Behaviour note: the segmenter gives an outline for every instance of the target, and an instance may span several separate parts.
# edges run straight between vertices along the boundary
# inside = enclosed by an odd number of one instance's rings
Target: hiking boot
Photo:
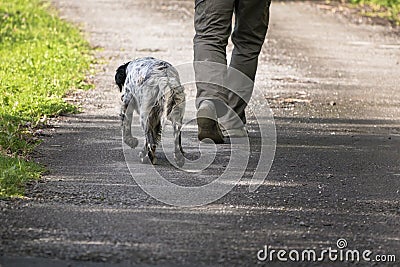
[[[246,127],[244,125],[243,127],[231,129],[223,129],[222,132],[224,136],[224,137],[235,138],[239,138],[248,137],[248,131]]]
[[[218,123],[217,119],[217,115],[215,106],[213,102],[209,100],[205,100],[201,102],[201,103],[197,113],[198,135],[198,139],[205,142],[209,141],[208,139],[212,140],[215,144],[220,144],[224,143],[224,137]]]

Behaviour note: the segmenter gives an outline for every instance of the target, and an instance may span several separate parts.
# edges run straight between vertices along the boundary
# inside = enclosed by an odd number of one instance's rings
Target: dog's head
[[[130,62],[127,63],[122,65],[117,68],[115,76],[115,81],[119,88],[121,92],[125,82],[127,76],[126,72],[127,66],[128,66]]]

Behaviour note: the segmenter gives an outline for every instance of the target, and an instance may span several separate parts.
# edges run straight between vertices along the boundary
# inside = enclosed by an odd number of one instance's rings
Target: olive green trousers
[[[258,58],[266,36],[269,20],[269,12],[271,0],[195,0],[195,9],[194,24],[196,33],[193,41],[194,45],[194,65],[196,78],[197,94],[196,103],[197,107],[205,99],[212,100],[226,104],[236,113],[241,120],[227,118],[225,123],[228,128],[237,128],[246,123],[245,109],[251,97],[258,63]],[[226,48],[230,36],[234,46],[229,66],[227,66]],[[223,108],[217,108],[220,118],[228,111]],[[233,16],[234,18],[234,26],[232,32]]]

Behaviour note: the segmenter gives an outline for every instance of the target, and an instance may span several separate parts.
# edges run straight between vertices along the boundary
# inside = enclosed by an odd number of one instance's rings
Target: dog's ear
[[[127,76],[126,72],[127,66],[128,66],[130,62],[127,63],[118,67],[118,69],[116,71],[115,77],[115,81],[119,88],[121,92]]]

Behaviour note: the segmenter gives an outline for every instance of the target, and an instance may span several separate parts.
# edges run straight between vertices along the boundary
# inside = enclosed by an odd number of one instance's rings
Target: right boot
[[[214,103],[210,100],[205,100],[200,103],[197,113],[198,135],[198,139],[201,141],[207,142],[207,139],[211,139],[214,143],[219,144],[224,143],[224,137],[218,123],[217,118],[217,114],[216,109]]]

